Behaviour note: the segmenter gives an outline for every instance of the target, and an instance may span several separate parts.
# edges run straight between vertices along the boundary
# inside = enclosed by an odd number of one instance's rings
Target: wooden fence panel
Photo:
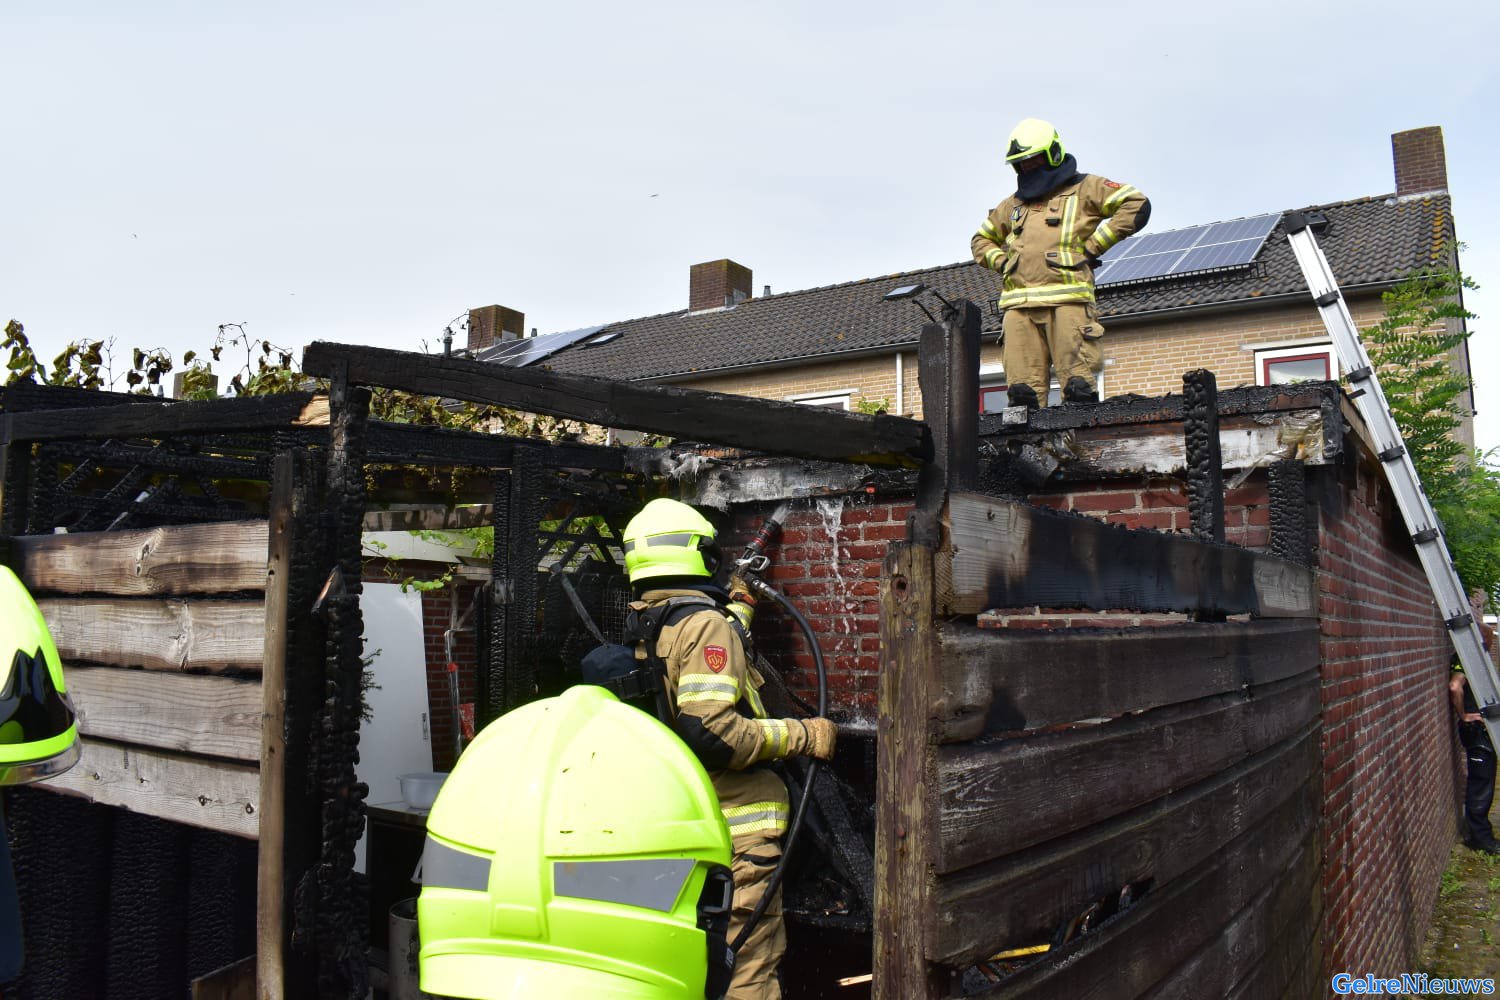
[[[85,737],[106,739],[128,744],[259,763],[260,754],[262,699],[259,681],[213,676],[69,666],[65,678],[78,713],[80,729]]]
[[[91,532],[17,537],[13,541],[18,560],[17,572],[34,594],[109,594],[125,596],[153,596],[264,591],[266,579],[267,526],[264,520],[176,526],[113,532]]]
[[[1227,614],[1250,613],[1263,617],[1314,618],[1317,612],[1312,570],[1243,548],[1204,543],[1189,536],[1124,528],[1091,518],[1042,509],[973,494],[954,493],[950,498],[951,548],[936,559],[938,615],[975,614],[990,608],[1028,606],[1155,611],[1215,611]]]
[[[1318,724],[1310,724],[1289,739],[1195,785],[1175,791],[1150,804],[1073,835],[938,879],[934,897],[936,920],[927,948],[930,960],[959,968],[1008,948],[1045,939],[1066,920],[1126,885],[1152,878],[1158,886],[1166,886],[1220,851],[1247,823],[1279,806],[1293,791],[1318,774],[1321,761]]]
[[[78,795],[100,804],[120,807],[142,814],[249,838],[258,837],[259,813],[258,773],[255,767],[98,740],[84,740],[80,762],[64,774],[48,780],[43,787],[51,791]]]
[[[977,996],[992,1000],[1041,1000],[1062,997],[1138,997],[1187,961],[1269,885],[1278,880],[1315,838],[1320,806],[1320,783],[1314,779],[1189,875],[1155,891],[1129,911],[1092,934],[1052,952],[1042,960]],[[1309,906],[1320,890],[1315,878],[1302,906]],[[1212,990],[1194,996],[1214,996]]]
[[[1277,681],[1317,667],[1319,661],[1318,628],[1316,621],[1266,621],[1083,632],[1005,631],[950,623],[938,627],[940,676],[933,713],[939,742],[969,741],[987,733],[1033,730],[1089,719],[1104,719]]]
[[[153,670],[221,672],[231,670],[260,672],[264,648],[265,604],[259,601],[105,598],[46,598],[37,601],[64,662],[79,661],[121,667],[142,667]]]
[[[946,874],[1088,826],[1203,779],[1291,736],[1317,715],[1319,704],[1318,676],[1306,674],[1244,694],[1225,694],[1081,729],[989,744],[946,745],[938,749],[933,804],[936,833],[933,855],[934,871]]]

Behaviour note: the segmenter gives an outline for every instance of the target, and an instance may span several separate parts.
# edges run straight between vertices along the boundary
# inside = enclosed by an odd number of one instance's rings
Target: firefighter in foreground
[[[1046,405],[1050,383],[1048,362],[1062,388],[1063,402],[1098,402],[1095,378],[1103,363],[1093,275],[1102,254],[1147,224],[1151,203],[1136,187],[1078,171],[1076,159],[1066,152],[1053,125],[1038,119],[1025,119],[1011,132],[1005,158],[1017,172],[1017,190],[992,210],[970,243],[974,261],[1002,275],[1003,345],[1009,404],[1034,409]]]
[[[761,897],[780,859],[789,813],[789,795],[784,781],[766,766],[769,762],[799,755],[831,760],[838,728],[828,718],[768,719],[759,692],[765,680],[750,662],[745,630],[754,601],[743,581],[732,577],[727,592],[712,583],[721,560],[714,527],[694,508],[671,499],[656,499],[628,523],[623,537],[627,570],[637,601],[631,606],[634,614],[654,617],[659,626],[654,650],[665,670],[666,689],[678,734],[707,768],[732,837],[734,898],[728,937],[732,943]],[[781,996],[776,971],[787,944],[779,897],[773,899],[738,953],[728,1000],[775,1000]]]
[[[80,757],[76,715],[66,689],[60,657],[40,610],[21,582],[8,567],[0,565],[0,787],[43,781],[70,769]],[[22,971],[23,940],[18,896],[4,824],[4,814],[0,810],[0,987],[16,979]]]

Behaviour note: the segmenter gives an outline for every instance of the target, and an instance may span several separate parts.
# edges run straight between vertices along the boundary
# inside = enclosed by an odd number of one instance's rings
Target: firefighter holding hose
[[[831,760],[838,729],[828,718],[768,718],[760,693],[765,680],[750,662],[746,630],[754,599],[748,579],[734,575],[727,591],[712,582],[722,560],[713,525],[693,507],[667,498],[649,502],[626,527],[623,539],[627,571],[635,597],[633,613],[653,618],[656,631],[655,653],[664,668],[665,682],[677,732],[707,768],[732,838],[733,908],[728,937],[732,943],[764,896],[781,857],[789,813],[789,796],[785,782],[766,764],[796,755]],[[782,995],[775,974],[787,944],[778,889],[738,952],[727,1000],[776,1000]]]

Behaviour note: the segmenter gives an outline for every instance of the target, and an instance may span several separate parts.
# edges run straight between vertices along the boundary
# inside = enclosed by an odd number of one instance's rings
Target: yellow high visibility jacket
[[[993,209],[970,243],[975,261],[1003,276],[999,308],[1055,305],[1067,302],[1094,302],[1093,262],[1116,243],[1134,233],[1149,215],[1149,202],[1137,188],[1085,173],[1036,202],[1026,203],[1013,194]]]
[[[789,796],[783,780],[761,763],[806,753],[812,741],[799,719],[769,719],[759,693],[765,679],[751,664],[728,611],[707,607],[662,628],[655,649],[666,668],[668,693],[676,715],[676,730],[704,763],[718,796],[737,855],[758,843],[779,838],[788,826]],[[631,607],[640,611],[677,596],[703,596],[693,590],[647,590]]]

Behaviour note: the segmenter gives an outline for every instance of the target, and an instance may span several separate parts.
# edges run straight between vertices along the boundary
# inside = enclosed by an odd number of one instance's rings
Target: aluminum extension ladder
[[[1483,646],[1482,637],[1434,514],[1341,292],[1304,213],[1292,212],[1285,217],[1288,239],[1350,383],[1349,395],[1373,435],[1381,462],[1417,551],[1470,687],[1495,745],[1500,747],[1500,678]]]

